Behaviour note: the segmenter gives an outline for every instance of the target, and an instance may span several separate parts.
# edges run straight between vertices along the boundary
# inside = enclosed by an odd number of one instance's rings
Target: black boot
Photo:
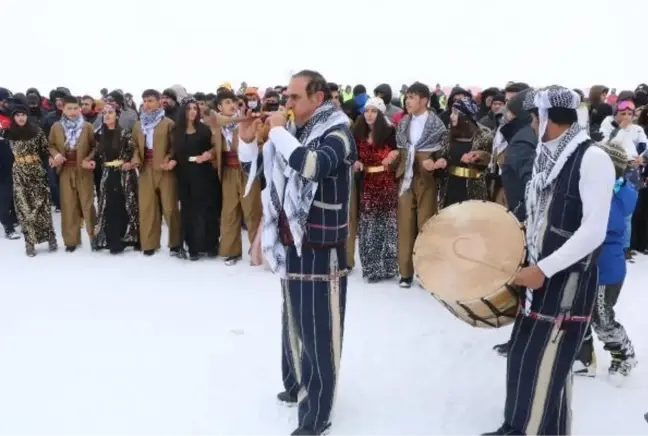
[[[496,345],[493,348],[499,355],[503,357],[507,357],[510,349],[510,341],[505,343]]]
[[[277,394],[277,398],[280,404],[290,407],[297,405],[298,401],[298,399],[297,395],[293,395],[286,391],[284,391]]]
[[[331,424],[327,423],[322,427],[318,429],[301,428],[297,428],[296,430],[291,433],[291,436],[296,436],[319,435],[325,435],[328,431],[330,428]]]
[[[593,339],[590,330],[587,334],[582,344],[573,366],[573,373],[576,375],[591,377],[596,377],[597,365],[595,352],[593,344]]]
[[[412,284],[413,280],[413,278],[411,277],[401,277],[400,281],[399,282],[399,286],[402,288],[410,288]]]

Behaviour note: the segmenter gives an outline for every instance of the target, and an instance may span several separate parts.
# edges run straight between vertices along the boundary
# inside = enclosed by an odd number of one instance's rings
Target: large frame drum
[[[518,310],[519,290],[511,284],[517,273],[523,266],[526,259],[526,245],[524,229],[515,216],[504,207],[496,203],[477,200],[470,200],[444,208],[425,223],[415,242],[413,260],[415,271],[423,287],[457,317],[475,327],[496,328],[513,323]]]

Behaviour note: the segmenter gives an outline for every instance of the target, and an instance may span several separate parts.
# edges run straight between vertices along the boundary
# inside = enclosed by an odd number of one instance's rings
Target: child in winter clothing
[[[599,145],[610,155],[615,167],[617,179],[611,204],[606,237],[602,246],[600,255],[598,259],[599,277],[598,293],[592,318],[591,326],[599,339],[605,344],[604,348],[611,353],[612,360],[609,370],[610,377],[626,377],[637,363],[633,347],[625,329],[615,318],[614,307],[621,291],[626,274],[626,262],[624,250],[624,235],[627,217],[631,215],[636,205],[638,194],[636,188],[623,177],[627,168],[628,158],[621,144],[613,141]],[[593,346],[591,328],[585,338],[575,365],[574,372],[579,375],[596,376],[596,361]]]

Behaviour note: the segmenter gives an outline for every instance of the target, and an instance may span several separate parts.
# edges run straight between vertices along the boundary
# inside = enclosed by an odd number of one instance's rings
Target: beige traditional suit
[[[243,219],[247,228],[250,245],[254,241],[262,215],[261,192],[261,185],[259,180],[255,180],[248,195],[244,197],[248,177],[241,168],[238,158],[238,143],[239,139],[238,128],[233,131],[232,142],[228,150],[227,142],[220,127],[213,129],[214,151],[213,164],[217,171],[222,185],[221,235],[220,248],[220,256],[227,257],[237,257],[242,255],[241,224]]]
[[[66,162],[56,169],[59,174],[61,212],[62,218],[62,234],[65,247],[77,247],[81,242],[81,236],[80,232],[81,224],[82,219],[89,237],[94,237],[94,230],[96,222],[96,211],[94,205],[94,179],[92,170],[82,168],[82,161],[92,161],[95,150],[95,139],[92,125],[85,122],[74,148],[69,148],[61,122],[56,122],[49,133],[50,154],[53,158],[60,154],[66,158]]]
[[[433,173],[428,171],[423,167],[422,162],[434,155],[429,152],[417,152],[413,164],[413,176],[410,189],[399,197],[397,218],[398,226],[398,257],[400,274],[404,278],[411,278],[414,274],[413,262],[412,258],[415,239],[425,223],[432,216],[437,213],[437,184]],[[406,149],[399,149],[399,155],[396,172],[396,179],[401,181],[405,173]]]
[[[161,167],[164,163],[173,158],[173,121],[164,117],[154,129],[153,150],[147,152],[145,138],[139,120],[133,127],[132,135],[136,145],[132,161],[135,165],[139,166],[139,207],[141,250],[145,251],[160,249],[161,227],[160,204],[162,209],[162,214],[169,228],[168,243],[169,248],[177,248],[181,246],[181,226],[175,174],[171,171],[163,170]]]

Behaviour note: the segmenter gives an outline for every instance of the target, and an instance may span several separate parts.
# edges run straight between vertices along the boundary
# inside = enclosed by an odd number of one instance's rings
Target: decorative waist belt
[[[364,172],[367,173],[376,173],[383,172],[385,171],[385,167],[382,165],[378,165],[380,166],[374,166],[364,167]]]
[[[64,155],[64,156],[66,160],[64,164],[62,165],[65,167],[71,168],[72,167],[77,167],[77,155],[76,151],[66,151]]]
[[[225,161],[225,165],[230,168],[240,168],[240,163],[237,152],[227,151],[229,152],[224,152],[223,155]]]
[[[124,161],[122,160],[114,160],[112,161],[106,162],[104,163],[104,167],[115,168],[121,167],[124,163]]]
[[[454,176],[463,178],[476,179],[482,177],[483,171],[476,169],[457,166],[449,166],[448,169],[448,173]]]
[[[545,315],[538,312],[531,311],[527,316],[533,319],[554,323],[560,325],[564,322],[568,322],[587,323],[591,320],[591,316],[566,315],[555,316]],[[521,306],[519,313],[523,313],[523,310]]]
[[[27,155],[23,156],[18,156],[14,158],[15,162],[21,164],[25,164],[40,163],[41,161],[39,156],[37,155]]]

